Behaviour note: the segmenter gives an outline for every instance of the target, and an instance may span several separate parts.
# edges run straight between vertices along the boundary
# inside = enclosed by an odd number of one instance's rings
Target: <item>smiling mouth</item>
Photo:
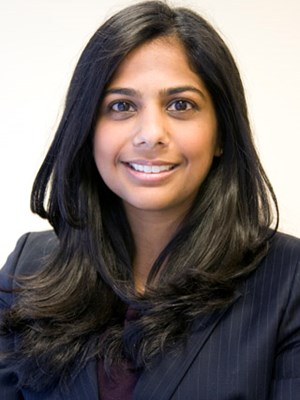
[[[139,172],[151,174],[158,174],[164,172],[169,171],[175,168],[177,166],[173,164],[167,165],[146,165],[134,163],[128,163],[127,165],[132,169]]]

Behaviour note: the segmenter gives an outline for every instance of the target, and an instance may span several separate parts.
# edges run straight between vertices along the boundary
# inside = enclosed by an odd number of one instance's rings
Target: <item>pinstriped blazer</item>
[[[300,240],[287,235],[277,233],[274,238],[267,256],[252,275],[248,278],[236,293],[234,304],[221,311],[215,312],[196,321],[184,349],[178,354],[169,353],[161,357],[151,369],[141,375],[134,392],[134,400],[300,400]],[[68,392],[61,392],[58,387],[50,391],[37,393],[24,389],[16,389],[17,376],[7,370],[5,363],[0,364],[0,400],[98,400],[97,361],[92,359],[83,369],[74,381]],[[0,273],[1,285],[10,288],[14,280],[8,276],[23,273],[30,273],[38,268],[42,257],[50,252],[58,241],[52,232],[26,234],[22,237]],[[12,301],[11,294],[1,292],[0,308],[8,308]],[[0,352],[5,343],[0,339]]]

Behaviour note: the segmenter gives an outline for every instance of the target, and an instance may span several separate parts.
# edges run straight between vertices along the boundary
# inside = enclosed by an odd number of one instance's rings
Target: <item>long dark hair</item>
[[[104,358],[106,367],[127,356],[140,368],[147,367],[161,351],[168,351],[168,346],[175,341],[182,342],[196,317],[229,305],[232,301],[236,287],[254,270],[267,252],[269,239],[272,235],[272,206],[277,211],[276,199],[256,153],[250,129],[244,93],[238,70],[228,49],[219,35],[202,17],[185,8],[172,8],[160,1],[147,1],[129,7],[116,14],[103,24],[89,41],[78,62],[67,94],[64,112],[54,139],[33,185],[31,205],[33,211],[51,223],[59,239],[59,246],[48,258],[42,269],[32,276],[21,280],[16,303],[6,315],[5,322],[6,330],[17,334],[19,343],[12,361],[20,383],[38,390],[68,379],[71,370],[74,377],[89,359],[97,355]],[[96,168],[92,150],[93,134],[103,91],[118,66],[130,51],[148,41],[161,36],[176,37],[183,44],[191,66],[201,77],[212,98],[217,117],[219,138],[223,151],[222,156],[216,159],[207,177],[201,186],[194,204],[175,235],[153,264],[144,295],[134,293],[132,262],[134,254],[134,242],[121,201],[106,187]],[[128,305],[139,311],[141,317],[124,329],[122,323]]]

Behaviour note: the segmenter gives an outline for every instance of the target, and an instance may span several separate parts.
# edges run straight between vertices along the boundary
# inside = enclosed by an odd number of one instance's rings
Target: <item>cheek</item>
[[[101,133],[103,132],[98,129],[96,129],[94,138],[93,147],[93,154],[96,165],[98,170],[100,174],[101,174],[103,178],[105,174],[105,169],[106,169],[109,162],[110,156],[110,154],[111,144],[109,143],[108,136]]]
[[[118,185],[118,173],[117,164],[120,157],[122,146],[120,142],[120,134],[116,135],[116,130],[107,129],[107,127],[101,126],[101,130],[99,125],[95,131],[93,146],[93,154],[96,165],[99,173],[101,177],[106,184],[112,191],[116,192],[116,188]]]
[[[112,174],[112,163],[113,161],[110,153],[108,150],[110,148],[106,141],[101,140],[97,137],[95,137],[93,148],[93,153],[95,162],[98,172],[102,179],[109,188],[114,191],[112,187],[114,179],[114,174]]]
[[[95,131],[93,147],[93,151],[95,160],[101,161],[102,158],[108,159],[113,153],[115,146],[114,142],[113,140],[114,136],[110,130],[106,125],[106,124],[101,123],[103,124],[98,124]]]
[[[197,120],[190,124],[186,129],[186,133],[183,138],[181,136],[181,145],[182,149],[194,159],[199,161],[207,158],[210,159],[217,153],[217,125],[215,116],[212,112],[208,112],[199,120]]]
[[[118,154],[125,145],[126,139],[126,133],[122,127],[118,124],[117,126],[106,121],[100,121],[96,127],[94,137],[93,150],[95,158],[101,155],[107,159],[117,157]]]
[[[103,145],[100,140],[98,135],[95,135],[93,145],[93,153],[94,159],[99,170],[99,167],[104,156],[102,153],[103,153]]]
[[[196,162],[202,164],[206,162],[209,163],[214,157],[217,153],[217,145],[215,137],[207,137],[203,135],[199,134],[182,144],[182,150],[191,161]]]

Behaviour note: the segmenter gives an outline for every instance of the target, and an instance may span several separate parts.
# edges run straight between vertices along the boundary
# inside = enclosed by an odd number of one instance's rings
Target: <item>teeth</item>
[[[130,167],[137,171],[143,172],[146,173],[159,173],[165,171],[167,171],[173,168],[173,165],[145,165],[133,163],[129,163]]]

